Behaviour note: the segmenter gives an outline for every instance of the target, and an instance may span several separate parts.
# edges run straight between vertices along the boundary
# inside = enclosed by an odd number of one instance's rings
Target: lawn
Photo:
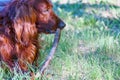
[[[66,0],[52,0],[54,5],[54,10],[66,23],[66,27],[63,29],[59,45],[52,61],[45,72],[45,74],[41,79],[41,77],[34,79],[37,80],[120,80],[120,1],[118,0]],[[28,80],[30,79],[29,73],[17,73],[14,69],[14,74],[13,74],[8,71],[1,68],[0,69],[0,80],[23,80],[24,77]],[[48,53],[51,47],[54,35],[50,35],[42,34],[41,36],[44,41],[42,44],[43,48],[40,51],[41,56],[39,60],[39,66],[41,65]],[[32,68],[33,72],[37,72],[37,68]]]

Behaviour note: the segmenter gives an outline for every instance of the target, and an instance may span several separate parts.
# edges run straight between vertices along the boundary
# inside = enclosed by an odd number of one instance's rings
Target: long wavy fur
[[[11,2],[7,8],[5,17],[4,17],[3,21],[4,25],[0,26],[0,58],[8,64],[11,69],[15,66],[16,61],[17,61],[20,67],[23,71],[26,71],[28,67],[27,66],[26,64],[27,62],[31,64],[35,61],[38,53],[39,48],[38,44],[38,34],[35,22],[36,20],[36,15],[35,11],[28,3],[24,2],[22,1],[24,0],[18,1],[19,0],[15,0]],[[15,60],[16,59],[18,60]]]

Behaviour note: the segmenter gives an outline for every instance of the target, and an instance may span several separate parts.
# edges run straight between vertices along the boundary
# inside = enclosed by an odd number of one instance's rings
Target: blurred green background
[[[54,11],[65,21],[67,25],[65,29],[62,32],[62,34],[59,46],[53,61],[47,70],[46,74],[48,75],[47,79],[50,80],[120,80],[120,0],[53,0],[54,7]],[[51,39],[47,39],[47,43],[49,40]]]
[[[44,76],[41,78],[36,78],[36,80],[87,80],[120,80],[120,0],[52,0],[54,6],[54,10],[58,16],[60,16],[62,20],[64,20],[67,26],[63,29],[61,37],[60,42],[53,60],[47,69]],[[47,35],[43,34],[42,39],[46,40],[42,43],[43,49],[40,51],[42,59],[43,62],[45,58],[51,47],[54,35]],[[21,80],[25,77],[29,80],[30,78],[28,74],[16,73],[16,75],[12,75],[12,80]],[[11,73],[6,73],[9,74],[7,77],[5,72],[1,67],[0,69],[0,80],[6,79],[10,79],[8,78],[11,77]],[[40,64],[41,66],[41,61]]]

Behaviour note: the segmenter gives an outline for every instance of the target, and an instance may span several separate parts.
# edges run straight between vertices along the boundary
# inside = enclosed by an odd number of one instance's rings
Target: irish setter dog
[[[6,63],[9,67],[11,71],[15,66],[17,64],[23,72],[24,72],[28,71],[28,67],[27,65],[28,63],[32,65],[35,61],[36,62],[39,52],[39,42],[38,40],[39,34],[43,33],[50,34],[55,32],[57,28],[63,29],[65,27],[65,23],[55,14],[52,8],[53,8],[53,6],[50,0],[10,0],[10,2],[5,5],[4,9],[1,11],[0,16],[0,59]]]

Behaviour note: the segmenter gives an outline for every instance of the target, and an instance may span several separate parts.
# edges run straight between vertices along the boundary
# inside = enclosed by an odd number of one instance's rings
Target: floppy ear
[[[14,10],[16,14],[15,15],[13,19],[13,24],[15,32],[16,38],[17,41],[21,43],[28,42],[32,36],[33,38],[36,33],[37,35],[37,30],[35,24],[36,19],[36,15],[34,9],[28,5],[21,4],[23,5],[19,6],[16,6],[16,9]]]

